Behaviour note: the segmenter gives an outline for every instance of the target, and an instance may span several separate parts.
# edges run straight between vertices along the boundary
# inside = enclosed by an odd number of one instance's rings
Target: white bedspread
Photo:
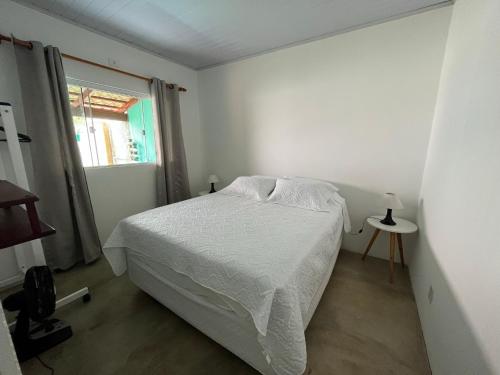
[[[263,349],[263,354],[277,374],[302,374],[307,363],[303,318],[321,281],[321,277],[335,252],[336,234],[343,221],[341,205],[333,207],[331,212],[319,212],[267,203],[216,193],[148,211],[122,220],[116,227],[104,247],[104,253],[117,276],[124,273],[127,267],[125,251],[130,251],[164,264],[177,272],[188,276],[197,283],[236,301],[250,313],[259,335],[258,339]]]

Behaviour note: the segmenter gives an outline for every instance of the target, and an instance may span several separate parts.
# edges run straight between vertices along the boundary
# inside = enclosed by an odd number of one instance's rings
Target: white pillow
[[[320,184],[313,184],[296,180],[278,178],[276,182],[276,187],[267,202],[318,211],[330,211],[331,207],[328,201],[332,199],[335,191],[326,189]]]
[[[331,190],[338,192],[339,190],[333,183],[329,181],[311,178],[292,176],[286,176],[282,178],[293,180],[306,183],[315,184],[322,186],[326,189]]]
[[[233,181],[229,186],[221,190],[220,193],[249,198],[261,201],[266,200],[275,187],[276,179],[270,177],[260,176],[255,176],[251,177],[245,176],[240,176]]]

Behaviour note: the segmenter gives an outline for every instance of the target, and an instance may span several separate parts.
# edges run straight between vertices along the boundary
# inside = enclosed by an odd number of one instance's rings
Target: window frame
[[[152,99],[151,93],[147,93],[104,84],[102,84],[91,81],[84,80],[76,78],[70,76],[66,76],[66,82],[67,86],[72,85],[110,92],[120,94],[127,95],[135,97],[139,99]],[[126,166],[157,165],[157,162],[145,161],[147,162],[130,162],[117,164],[103,165],[82,166],[84,169],[107,168],[119,167]],[[155,139],[158,133],[157,134],[156,123],[153,122],[154,134]],[[156,154],[156,159],[158,156]]]

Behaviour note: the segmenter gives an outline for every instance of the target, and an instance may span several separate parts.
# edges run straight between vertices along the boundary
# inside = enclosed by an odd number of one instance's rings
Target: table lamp
[[[380,221],[382,224],[387,225],[393,226],[397,224],[396,223],[392,218],[392,210],[395,209],[401,209],[404,207],[402,203],[395,193],[385,193],[383,196],[384,208],[387,208],[387,212],[385,218]]]
[[[209,193],[213,193],[216,192],[214,185],[215,183],[219,182],[219,179],[217,175],[213,174],[212,174],[208,176],[208,181],[211,185],[211,188],[209,192]]]

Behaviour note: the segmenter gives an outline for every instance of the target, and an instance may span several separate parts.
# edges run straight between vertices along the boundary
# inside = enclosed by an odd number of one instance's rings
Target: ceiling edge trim
[[[155,51],[138,45],[118,37],[107,34],[59,15],[51,13],[47,10],[30,3],[31,4],[22,3],[15,0],[10,0],[18,5],[41,13],[52,18],[71,24],[76,27],[83,29],[103,37],[149,54],[183,67],[195,71],[202,71],[238,62],[257,57],[267,54],[313,42],[369,27],[400,19],[440,8],[453,5],[456,0],[444,0],[438,3],[402,13],[371,22],[357,25],[333,32],[322,34],[318,36],[290,43],[256,53],[243,56],[222,62],[199,67],[191,66],[161,54]]]

